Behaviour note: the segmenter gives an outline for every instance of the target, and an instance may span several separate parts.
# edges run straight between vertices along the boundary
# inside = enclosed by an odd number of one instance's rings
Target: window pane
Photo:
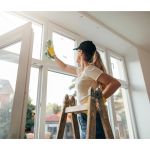
[[[55,139],[56,137],[56,132],[52,130],[48,130],[48,127],[55,127],[57,131],[60,118],[63,103],[63,99],[66,94],[71,98],[73,95],[76,101],[75,81],[76,77],[74,77],[53,72],[49,71],[48,72],[48,77],[47,94],[46,110],[45,127],[45,133],[50,132],[50,139]],[[67,120],[64,133],[64,139],[73,139],[72,126],[70,113],[68,113]],[[67,124],[69,127],[69,132],[67,132]]]
[[[125,80],[125,78],[123,72],[123,62],[120,60],[113,57],[110,57],[111,62],[111,66],[112,72],[113,77],[118,79]]]
[[[34,128],[35,114],[36,116],[35,112],[36,104],[37,96],[38,82],[39,70],[40,69],[36,68],[31,67],[30,77],[29,90],[28,104],[27,107],[26,121],[25,130],[24,136],[25,140],[27,137],[27,139],[35,137],[34,136]]]
[[[1,12],[0,10],[0,35],[4,34],[24,24],[30,21],[32,22],[32,26],[34,34],[33,50],[32,57],[38,59],[40,59],[41,41],[42,33],[42,25],[36,23],[28,19],[14,13],[5,12]]]
[[[0,49],[3,50],[8,51],[13,53],[20,54],[21,42],[21,41],[18,42],[13,44],[13,45],[5,47],[6,48]]]
[[[75,50],[72,49],[74,49],[75,41],[76,40],[70,39],[55,32],[53,32],[53,40],[54,50],[59,59],[65,63],[69,65],[75,66],[75,60],[74,56],[75,58],[74,52],[75,54]]]
[[[107,71],[106,63],[106,59],[105,56],[104,51],[98,50],[99,53],[101,57],[103,63]]]
[[[114,94],[113,96],[114,98],[115,108],[117,121],[120,132],[120,139],[132,139],[133,137],[133,133],[131,123],[129,112],[127,98],[127,90],[123,88],[119,88]]]
[[[11,62],[11,60],[9,60],[9,56],[7,56],[7,52],[5,49],[9,50],[6,47],[0,50],[0,139],[7,139],[9,132],[11,117],[13,102],[14,95],[15,91],[16,83],[18,68],[18,64],[16,63]],[[13,46],[13,44],[7,47],[14,52],[20,53],[21,44],[18,45],[20,46],[14,47],[14,45],[17,45],[15,42]],[[19,59],[19,54],[18,57]]]

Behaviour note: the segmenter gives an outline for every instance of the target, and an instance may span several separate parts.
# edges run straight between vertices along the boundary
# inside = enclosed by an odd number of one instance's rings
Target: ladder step
[[[76,112],[76,113],[84,111],[87,111],[89,107],[89,104],[86,104],[77,106],[66,107],[65,112],[66,113],[72,113]]]

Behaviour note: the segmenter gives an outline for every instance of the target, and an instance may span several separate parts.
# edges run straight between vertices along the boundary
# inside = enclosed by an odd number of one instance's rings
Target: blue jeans
[[[81,129],[81,139],[86,139],[86,135],[87,123],[87,115],[85,113],[82,113],[78,114],[78,119]],[[100,117],[99,112],[96,112],[96,139],[106,139],[103,128]]]

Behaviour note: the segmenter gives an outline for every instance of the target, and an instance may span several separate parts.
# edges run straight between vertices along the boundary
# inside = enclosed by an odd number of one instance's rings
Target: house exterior
[[[59,121],[60,119],[61,111],[59,111],[59,112],[55,114],[51,112],[46,112],[45,128],[45,132],[51,132],[51,137],[55,139],[56,137],[57,132],[58,128]],[[67,118],[66,124],[65,127],[64,134],[63,138],[66,139],[73,139],[74,137],[73,138],[72,126],[71,119],[69,117],[70,113],[68,113]]]
[[[124,109],[123,99],[118,99],[120,100],[115,100],[115,102],[119,102],[117,103],[121,104],[119,110],[116,109],[116,115],[117,123],[119,128],[120,134],[120,139],[128,139],[129,138],[129,134],[126,120],[126,115],[124,111],[125,107]],[[115,108],[117,108],[117,105],[115,105]],[[122,118],[121,116],[122,114]]]
[[[8,104],[10,101],[11,96],[14,94],[13,88],[12,87],[9,81],[9,80],[0,79],[0,108],[1,110],[4,106],[4,104]]]

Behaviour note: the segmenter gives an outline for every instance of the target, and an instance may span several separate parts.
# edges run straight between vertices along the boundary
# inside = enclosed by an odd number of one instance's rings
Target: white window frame
[[[8,138],[20,138],[25,135],[24,134],[24,132],[22,135],[22,132],[25,128],[24,120],[26,119],[26,114],[22,113],[27,110],[25,110],[25,109],[27,102],[28,96],[28,92],[29,78],[31,62],[32,53],[33,39],[34,35],[31,22],[29,22],[19,27],[0,36],[0,49],[7,46],[17,42],[21,40],[22,41],[21,46],[20,54],[19,57],[17,77],[15,90],[13,106],[12,107],[12,111],[10,125],[9,133]],[[6,59],[7,61],[9,58],[8,56]],[[10,53],[16,55],[15,53]],[[0,58],[4,60],[5,58]],[[1,52],[4,52],[2,49]],[[11,57],[10,56],[10,61],[11,61]],[[12,61],[13,62],[14,62],[13,58]],[[8,51],[6,52],[9,53]]]
[[[78,44],[76,43],[79,43],[79,36],[61,27],[50,22],[49,21],[48,34],[48,39],[53,39],[52,34],[53,36],[53,32],[55,32],[62,35],[63,36],[64,36],[73,40],[75,40],[75,46],[73,47],[78,47]],[[74,50],[74,56],[75,66],[69,65],[67,63],[67,66],[75,67],[75,69],[78,65],[78,63],[76,63],[76,58],[77,52],[78,51]],[[54,61],[47,58],[46,61],[46,63],[48,63],[52,65],[58,66],[58,64]]]
[[[125,62],[124,57],[116,53],[109,50],[107,50],[108,59],[109,69],[110,75],[113,76],[112,72],[111,63],[110,57],[112,56],[113,57],[122,61],[123,66],[122,71],[124,75],[125,79],[126,80],[116,79],[122,84],[129,85],[127,74],[127,72],[125,66]]]
[[[45,55],[44,53],[46,49],[45,42],[43,42],[47,40],[48,26],[48,22],[49,21],[45,20],[34,13],[26,12],[26,13],[16,11],[18,12],[11,12],[9,13],[20,15],[20,17],[24,17],[24,19],[26,18],[30,20],[32,21],[30,22],[35,22],[42,25],[42,34],[41,41],[42,39],[41,46],[41,60],[39,59],[32,58],[32,62],[31,67],[35,67],[39,68],[39,76],[37,96],[36,109],[35,117],[34,130],[34,137],[35,139],[39,139],[40,129],[40,118],[43,118],[40,116],[41,106],[41,99],[45,98],[44,97],[44,93],[42,96],[43,90],[44,92],[43,84],[46,85],[46,83],[44,83],[42,79],[44,75],[43,71],[45,67],[42,66],[45,65]],[[10,61],[18,64],[18,60],[14,59]],[[24,135],[24,130],[22,130],[22,135]],[[17,54],[13,54],[15,53],[12,54],[17,56]],[[23,136],[19,138],[24,138]],[[10,53],[11,55],[11,52],[7,52]],[[23,114],[26,115],[26,113]],[[24,110],[25,112],[25,109]]]
[[[47,86],[48,71],[54,71],[60,73],[62,73],[66,75],[70,75],[76,77],[76,75],[63,71],[57,64],[55,61],[48,59],[45,55],[43,61],[42,59],[43,64],[42,73],[42,91],[42,101],[40,102],[41,104],[40,118],[39,122],[40,122],[39,134],[39,138],[42,139],[45,137],[45,114],[46,108]],[[54,31],[61,34],[62,35],[66,36],[72,39],[75,39],[75,47],[79,46],[78,45],[77,43],[80,43],[80,37],[77,35],[65,29],[54,24],[50,22],[49,21],[48,28],[48,37],[45,41],[45,43],[47,39],[52,39],[52,35],[53,31]],[[67,66],[70,66],[75,68],[79,66],[79,64],[77,63],[75,63],[75,66],[72,66],[67,64]],[[75,59],[78,51],[74,51],[75,53]],[[45,52],[46,48],[44,51]],[[74,60],[76,61],[76,59]],[[65,92],[64,94],[66,94]]]
[[[135,119],[133,111],[133,107],[132,107],[130,91],[129,82],[127,74],[127,71],[125,62],[124,57],[112,51],[107,49],[106,51],[107,55],[106,60],[108,68],[108,71],[111,76],[112,76],[112,72],[111,65],[110,56],[114,56],[112,57],[122,60],[123,64],[123,72],[126,80],[124,81],[125,80],[116,79],[121,83],[121,87],[119,88],[123,88],[127,89],[127,100],[129,111],[129,113],[131,121],[133,134],[133,138],[136,139],[137,139],[138,135],[137,137],[137,130],[135,122]],[[113,132],[115,136],[115,138],[119,139],[118,138],[120,137],[119,133],[120,135],[119,127],[118,129],[117,123],[115,109],[114,99],[113,96],[111,96],[109,102],[108,100],[109,106],[111,117],[109,117],[114,119],[111,119],[111,123]]]

